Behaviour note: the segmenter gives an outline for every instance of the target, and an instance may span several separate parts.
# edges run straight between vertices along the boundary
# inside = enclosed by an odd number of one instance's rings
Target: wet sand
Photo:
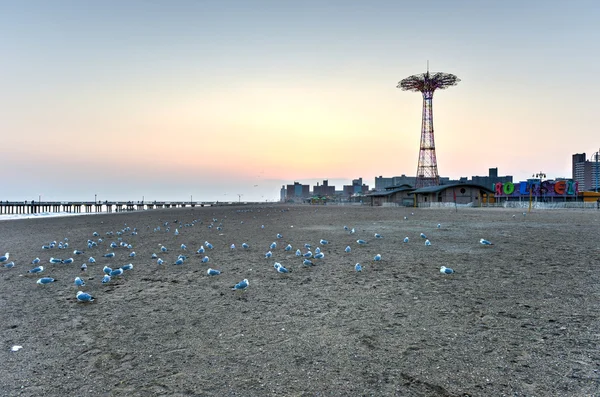
[[[524,216],[521,211],[500,209],[434,209],[275,205],[267,207],[222,207],[177,209],[57,218],[0,221],[0,253],[9,252],[16,265],[13,269],[0,268],[0,311],[2,315],[0,338],[0,395],[13,396],[600,396],[600,211],[559,210],[535,211]],[[321,249],[326,255],[307,268],[294,252],[308,243]],[[117,267],[130,263],[135,267],[107,284],[101,284],[103,266]],[[26,274],[36,256],[46,269],[41,275],[57,278],[53,284],[36,285],[37,276]],[[81,276],[87,284],[80,288],[97,298],[93,303],[77,303],[74,277]],[[134,248],[109,248],[127,224],[131,229],[120,237]],[[207,240],[214,246],[205,265],[197,250]],[[68,239],[69,249],[42,250],[43,244]],[[231,291],[232,286],[246,277],[251,285],[245,292]],[[75,258],[73,264],[50,264],[50,257]],[[97,231],[104,242],[88,250],[87,239],[98,240],[92,233]],[[79,268],[91,255],[98,261],[83,272]],[[272,266],[277,261],[292,271],[281,275]],[[438,271],[442,265],[455,269],[454,275],[443,275]],[[180,253],[189,256],[183,265],[172,265]],[[224,271],[220,276],[206,276],[207,267]],[[264,257],[272,242],[278,243],[270,260]],[[150,254],[157,253],[166,263],[159,266]],[[495,243],[491,247],[479,244],[480,237]],[[420,233],[426,233],[432,245],[426,247]],[[106,252],[116,252],[115,259],[101,257]],[[353,270],[356,262],[362,263],[363,272]],[[356,239],[366,239],[367,245],[357,245]],[[382,255],[380,263],[372,260],[377,253]],[[86,251],[81,255],[73,255],[75,249]],[[357,230],[350,235],[343,226]],[[12,353],[12,345],[24,346]],[[289,242],[294,250],[283,250]],[[161,244],[169,250],[161,254]]]

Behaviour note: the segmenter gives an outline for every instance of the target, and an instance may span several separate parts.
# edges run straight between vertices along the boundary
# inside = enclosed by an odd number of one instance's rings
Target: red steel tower
[[[460,80],[456,75],[439,72],[431,75],[428,70],[423,74],[415,75],[405,78],[398,83],[397,87],[407,91],[422,92],[423,98],[422,125],[420,147],[415,187],[418,188],[439,185],[439,176],[437,168],[437,163],[435,149],[432,104],[433,94],[436,89],[444,89],[457,84]]]

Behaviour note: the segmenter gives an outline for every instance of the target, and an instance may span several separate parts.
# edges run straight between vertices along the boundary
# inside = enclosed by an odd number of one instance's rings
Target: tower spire
[[[430,76],[429,69],[429,61],[427,61],[427,72],[423,74],[410,76],[400,81],[396,87],[403,90],[417,92],[421,92],[423,97],[422,125],[421,130],[421,138],[416,178],[415,187],[418,188],[439,185],[439,178],[435,148],[432,105],[433,94],[436,89],[444,89],[457,84],[461,80],[456,76],[452,74],[438,72]]]

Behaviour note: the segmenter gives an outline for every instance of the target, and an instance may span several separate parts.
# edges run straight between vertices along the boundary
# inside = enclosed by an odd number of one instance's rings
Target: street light
[[[238,202],[241,203],[241,197],[244,195],[242,194],[238,194],[239,199]]]
[[[540,201],[543,201],[543,191],[542,182],[542,178],[546,178],[546,174],[542,172],[538,172],[540,173],[535,174],[535,177],[540,179]]]

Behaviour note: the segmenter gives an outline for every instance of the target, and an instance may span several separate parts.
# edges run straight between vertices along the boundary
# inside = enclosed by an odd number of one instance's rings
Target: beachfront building
[[[346,199],[350,199],[353,197],[362,196],[368,193],[369,189],[369,186],[363,183],[362,177],[357,179],[353,179],[351,185],[343,185],[343,197]]]
[[[543,180],[539,178],[532,178],[517,183],[507,182],[503,183],[497,182],[494,189],[494,194],[496,202],[511,201],[527,201],[531,200],[537,202],[547,202],[576,201],[580,190],[578,182],[570,179]]]
[[[586,160],[586,153],[579,153],[577,154],[573,154],[572,159],[572,179],[577,182],[580,191],[600,191],[600,157],[598,154],[594,154],[590,160]]]
[[[287,185],[286,192],[286,201],[301,202],[306,199],[310,197],[310,189],[309,185],[303,185],[295,181],[293,185]]]
[[[498,167],[494,168],[489,168],[488,176],[472,176],[470,181],[474,184],[485,186],[493,189],[498,182],[502,183],[513,182],[513,177],[508,175],[506,176],[498,176]]]
[[[323,180],[322,185],[320,185],[317,181],[317,185],[313,187],[313,196],[327,197],[331,197],[335,196],[335,186],[329,186],[328,184],[328,180]]]
[[[391,186],[382,191],[375,191],[367,195],[366,197],[371,206],[414,206],[414,198],[409,194],[415,190],[411,185],[404,184],[399,186]]]
[[[494,191],[488,187],[472,183],[452,183],[450,184],[424,187],[411,191],[409,195],[414,195],[414,199],[418,206],[426,206],[432,203],[454,203],[462,205],[471,204],[474,206],[480,206],[481,200],[484,195],[492,194]]]

